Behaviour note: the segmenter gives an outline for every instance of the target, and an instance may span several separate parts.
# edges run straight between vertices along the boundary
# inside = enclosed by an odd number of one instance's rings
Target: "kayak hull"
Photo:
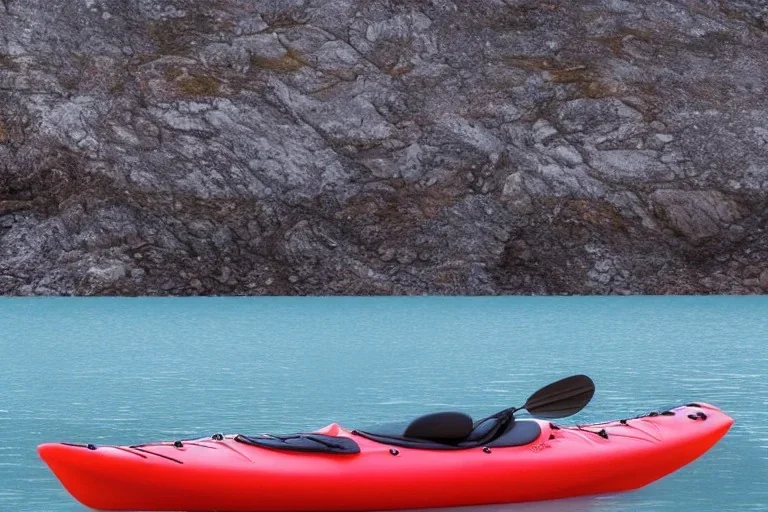
[[[701,404],[673,409],[674,415],[659,415],[578,427],[559,427],[540,420],[541,436],[526,446],[485,449],[481,447],[455,451],[439,451],[394,447],[372,441],[334,424],[318,431],[327,435],[352,438],[360,445],[360,453],[352,455],[294,453],[246,445],[229,436],[185,441],[180,448],[169,442],[127,447],[45,444],[38,447],[39,454],[70,493],[83,504],[96,510],[219,512],[296,511],[356,511],[468,506],[533,501],[626,491],[642,487],[673,472],[701,456],[724,436],[734,421],[714,406]]]

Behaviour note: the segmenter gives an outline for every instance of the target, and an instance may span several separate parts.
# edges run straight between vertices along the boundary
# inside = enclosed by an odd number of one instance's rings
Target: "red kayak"
[[[200,439],[129,446],[104,446],[45,443],[37,448],[40,455],[70,493],[84,505],[98,510],[220,512],[290,511],[360,511],[463,506],[533,501],[630,490],[642,487],[678,469],[702,455],[727,433],[734,420],[715,407],[701,402],[639,417],[597,424],[566,427],[542,420],[515,420],[512,408],[474,423],[462,413],[437,413],[415,419],[403,429],[393,428],[376,432],[348,430],[334,424],[313,432],[281,436],[216,435]],[[530,401],[526,406],[533,415],[554,417],[567,411],[545,411]]]

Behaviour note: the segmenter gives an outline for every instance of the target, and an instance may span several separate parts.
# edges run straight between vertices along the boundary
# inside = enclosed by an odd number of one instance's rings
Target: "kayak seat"
[[[421,416],[410,422],[405,429],[402,435],[408,438],[412,438],[428,440],[440,442],[459,442],[467,438],[473,429],[473,422],[471,417],[465,413],[457,412],[439,412]]]
[[[302,452],[333,454],[356,454],[360,452],[359,445],[352,439],[312,433],[299,433],[286,435],[274,435],[266,434],[255,436],[236,435],[235,441],[257,447],[272,449]]]

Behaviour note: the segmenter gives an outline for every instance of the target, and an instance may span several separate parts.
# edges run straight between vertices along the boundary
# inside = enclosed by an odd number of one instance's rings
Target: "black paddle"
[[[562,418],[576,414],[580,411],[589,403],[595,392],[594,382],[587,375],[575,375],[560,380],[541,388],[530,396],[523,407],[518,408],[527,410],[531,415],[544,419]]]
[[[574,375],[552,383],[540,389],[531,395],[523,406],[510,408],[493,415],[497,417],[505,414],[511,414],[524,409],[533,416],[544,419],[550,419],[563,418],[578,413],[589,403],[595,392],[594,382],[587,375]]]

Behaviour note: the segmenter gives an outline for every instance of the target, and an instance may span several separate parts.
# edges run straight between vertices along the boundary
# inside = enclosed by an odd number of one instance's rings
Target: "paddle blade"
[[[577,413],[587,405],[595,393],[595,386],[592,380],[586,375],[575,375],[550,384],[539,390],[530,396],[524,407],[532,415],[544,419],[563,418]]]

